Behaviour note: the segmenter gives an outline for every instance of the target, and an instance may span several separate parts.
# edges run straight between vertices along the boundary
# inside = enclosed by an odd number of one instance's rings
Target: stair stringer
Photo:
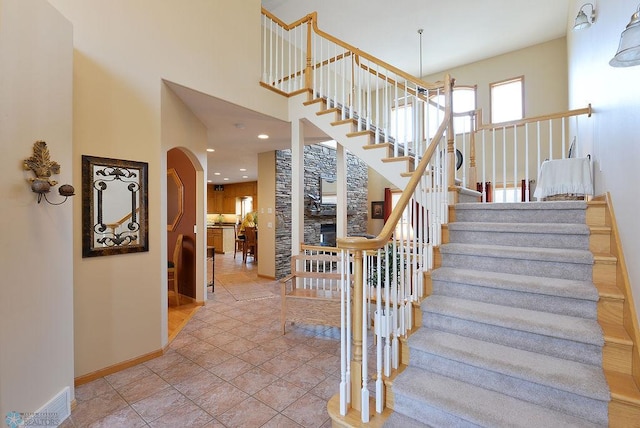
[[[382,162],[387,156],[387,151],[383,149],[377,150],[367,150],[363,147],[370,144],[370,135],[346,136],[354,131],[350,122],[337,125],[331,124],[339,120],[337,113],[315,114],[322,110],[323,103],[304,104],[308,94],[305,93],[289,98],[289,120],[305,120],[315,126],[375,170],[400,189],[405,189],[410,179],[402,174],[407,172],[406,162]]]

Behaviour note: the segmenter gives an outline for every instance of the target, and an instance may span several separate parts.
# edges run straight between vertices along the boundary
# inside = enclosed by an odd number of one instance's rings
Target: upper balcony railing
[[[482,123],[482,110],[475,110],[453,115],[462,118],[463,128],[470,131],[458,133],[455,138],[455,146],[464,160],[463,166],[456,171],[456,177],[469,188],[482,192],[482,202],[528,202],[534,200],[533,194],[542,164],[545,160],[564,159],[568,157],[575,157],[582,153],[583,136],[578,135],[578,130],[586,128],[580,124],[591,117],[592,110],[590,105],[584,108],[501,123]]]

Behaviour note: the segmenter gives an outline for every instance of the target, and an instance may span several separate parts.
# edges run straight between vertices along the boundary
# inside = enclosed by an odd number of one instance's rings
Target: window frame
[[[454,98],[456,91],[472,91],[473,95],[474,107],[470,110],[465,110],[458,113],[464,113],[469,111],[473,111],[478,109],[478,91],[477,85],[461,85],[453,87],[452,98]],[[464,119],[461,117],[454,117],[454,129],[455,135],[459,135],[470,132],[470,130],[464,129],[460,131],[458,126],[455,126],[455,122],[459,122]],[[431,100],[436,96],[434,94],[429,100],[427,105],[432,107],[437,108],[442,105]],[[425,120],[425,124],[427,121],[427,109],[425,109]],[[455,108],[456,104],[454,100],[453,104],[454,110]],[[444,112],[441,108],[442,116],[444,116]],[[433,136],[429,136],[426,138],[430,138]],[[443,96],[442,94],[438,96]],[[433,131],[435,132],[435,128]]]
[[[524,74],[519,76],[513,77],[498,81],[489,83],[489,115],[490,123],[493,124],[505,123],[517,120],[521,120],[525,118],[525,78]],[[493,114],[494,101],[493,88],[509,84],[514,82],[520,82],[521,86],[521,104],[520,108],[521,116],[518,118],[510,119],[505,121],[495,122],[493,117],[494,113]]]

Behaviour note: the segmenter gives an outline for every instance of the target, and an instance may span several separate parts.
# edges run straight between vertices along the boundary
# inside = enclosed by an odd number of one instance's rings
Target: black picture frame
[[[371,204],[371,218],[374,219],[384,219],[384,202],[382,201],[372,201]]]

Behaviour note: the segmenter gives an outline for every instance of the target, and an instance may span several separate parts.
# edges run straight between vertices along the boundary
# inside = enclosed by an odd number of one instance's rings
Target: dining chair
[[[249,255],[253,256],[255,262],[257,262],[257,233],[255,227],[245,227],[245,240],[243,250],[243,261],[246,262]]]
[[[234,257],[235,260],[237,252],[241,252],[244,256],[244,246],[245,240],[243,239],[239,239],[239,225],[235,225],[234,227],[235,233],[235,238]]]
[[[176,240],[173,253],[173,258],[168,263],[168,275],[169,281],[172,281],[174,295],[175,295],[177,306],[181,305],[180,304],[179,284],[180,272],[182,265],[182,256],[183,238],[183,234],[179,234]]]

